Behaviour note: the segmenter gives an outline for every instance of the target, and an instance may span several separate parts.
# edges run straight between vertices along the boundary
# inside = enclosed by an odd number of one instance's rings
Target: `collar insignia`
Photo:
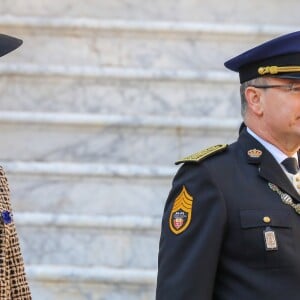
[[[249,157],[254,158],[258,158],[262,155],[262,151],[254,148],[255,149],[250,149],[247,153]]]

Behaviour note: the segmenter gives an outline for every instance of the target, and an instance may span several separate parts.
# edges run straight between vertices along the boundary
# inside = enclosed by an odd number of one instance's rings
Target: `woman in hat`
[[[8,183],[3,168],[0,166],[0,300],[30,300],[31,296],[25,273],[23,260],[20,248],[19,241],[14,222],[13,222]],[[0,57],[3,56],[19,47],[22,43],[22,40],[6,35],[0,34]]]

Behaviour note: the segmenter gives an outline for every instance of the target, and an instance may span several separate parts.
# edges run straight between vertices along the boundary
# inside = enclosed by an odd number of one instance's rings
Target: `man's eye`
[[[300,86],[292,86],[291,89],[291,91],[296,93],[300,93]]]

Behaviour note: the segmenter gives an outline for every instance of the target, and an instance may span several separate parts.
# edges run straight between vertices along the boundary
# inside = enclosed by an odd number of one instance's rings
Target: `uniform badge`
[[[184,185],[181,192],[175,200],[173,206],[169,219],[169,226],[171,231],[175,234],[179,234],[187,229],[191,221],[192,206],[193,198],[187,191],[185,187]]]
[[[262,155],[262,151],[257,149],[252,149],[248,151],[248,156],[252,158],[258,158]]]
[[[271,227],[267,227],[264,231],[264,235],[265,245],[266,251],[271,251],[278,250],[278,248],[276,236],[275,231],[270,228]]]

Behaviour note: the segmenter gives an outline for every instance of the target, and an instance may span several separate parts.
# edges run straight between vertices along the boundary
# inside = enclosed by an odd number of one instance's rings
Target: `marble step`
[[[45,68],[35,65],[9,65],[2,63],[0,67],[1,80],[0,85],[1,96],[0,101],[1,111],[17,111],[86,113],[111,115],[120,114],[137,116],[150,115],[167,115],[176,118],[181,117],[228,117],[238,117],[240,113],[239,105],[240,101],[238,77],[230,72],[204,71],[168,71],[114,68],[103,69],[99,68],[67,68],[60,66],[49,66]]]
[[[77,267],[70,265],[29,265],[26,269],[32,293],[33,299],[54,300],[88,300],[92,299],[111,300],[153,300],[155,296],[155,292],[156,270],[128,269],[109,268],[97,267]]]
[[[143,116],[133,117],[128,119],[120,117],[115,119],[110,116],[106,118],[85,116],[79,116],[60,114],[26,114],[22,113],[8,114],[3,113],[0,129],[0,138],[3,142],[1,146],[0,161],[12,161],[17,160],[24,161],[53,162],[57,161],[95,164],[99,163],[130,164],[156,164],[161,161],[168,165],[188,154],[192,153],[211,145],[232,141],[237,135],[237,130],[240,123],[239,119],[212,119],[208,118],[196,119],[179,119],[159,117],[159,118]]]
[[[174,22],[144,22],[113,20],[85,19],[77,19],[33,17],[17,17],[11,20],[0,16],[0,25],[7,27],[6,33],[19,36],[24,40],[23,48],[18,49],[13,55],[5,57],[5,62],[17,63],[19,65],[26,62],[41,65],[46,69],[49,64],[56,65],[63,65],[67,67],[78,66],[95,66],[103,68],[108,67],[174,70],[205,70],[209,69],[224,70],[223,63],[229,58],[265,40],[280,34],[298,29],[284,26],[230,25],[223,24]]]
[[[130,215],[154,217],[161,217],[165,201],[171,186],[171,180],[178,168],[173,165],[162,166],[158,165],[149,166],[133,165],[104,165],[92,164],[88,165],[59,163],[54,164],[40,163],[3,163],[10,185],[12,203],[15,212],[42,212],[68,214],[81,214],[95,216],[104,214],[108,216],[118,215],[123,216]]]
[[[29,213],[14,213],[14,217],[20,239],[20,243],[26,264],[31,265],[71,265],[81,267],[86,267],[99,266],[107,268],[126,268],[151,270],[156,268],[159,243],[161,217],[153,218],[146,216],[119,216],[89,215],[75,214],[71,215],[58,212],[53,214],[45,213]],[[82,205],[89,200],[85,199]]]
[[[217,23],[228,23],[235,24],[239,22],[243,23],[272,24],[293,24],[297,25],[299,2],[296,0],[290,0],[288,8],[284,3],[278,3],[275,6],[271,0],[266,1],[262,3],[258,0],[254,0],[248,3],[230,0],[226,2],[221,2],[216,0],[206,1],[184,0],[179,0],[175,2],[171,0],[160,1],[156,0],[146,3],[142,3],[137,0],[112,0],[108,2],[104,0],[92,0],[88,2],[82,2],[78,3],[71,0],[66,0],[60,1],[54,5],[52,1],[48,0],[41,0],[38,4],[33,0],[28,0],[25,6],[22,0],[15,0],[12,6],[10,1],[5,0],[1,2],[0,15],[29,16],[35,15],[43,17],[54,16],[82,18],[83,17],[90,17],[100,19],[104,19],[147,20],[171,20],[180,21],[184,20],[193,21],[206,21]],[[272,7],[272,13],[270,13],[270,7]],[[285,13],[281,13],[284,9]]]

